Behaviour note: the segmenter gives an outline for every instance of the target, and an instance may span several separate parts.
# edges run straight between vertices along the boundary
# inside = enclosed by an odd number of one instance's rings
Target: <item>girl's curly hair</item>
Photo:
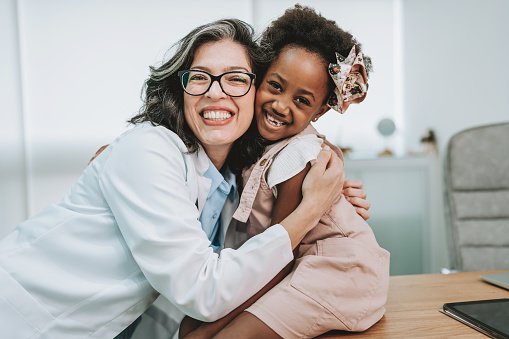
[[[362,45],[348,32],[338,27],[335,21],[327,19],[319,14],[313,9],[309,7],[305,7],[297,4],[294,8],[287,9],[283,15],[272,22],[262,35],[261,45],[266,57],[264,72],[274,60],[275,61],[284,48],[299,47],[307,50],[320,56],[326,65],[336,62],[336,52],[345,57],[347,57],[354,44],[357,52],[362,51]],[[364,54],[364,62],[367,75],[372,69],[371,59]],[[334,84],[331,78],[329,78],[329,94],[334,90]]]

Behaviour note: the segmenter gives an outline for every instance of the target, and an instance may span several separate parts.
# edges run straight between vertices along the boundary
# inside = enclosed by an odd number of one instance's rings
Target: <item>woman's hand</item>
[[[302,185],[303,202],[305,201],[316,209],[321,211],[320,215],[323,215],[340,196],[342,192],[345,175],[343,161],[326,145],[320,152],[316,161],[311,168],[305,178]]]
[[[110,145],[105,145],[101,147],[90,160],[89,159],[88,165],[102,152],[105,148],[109,146]]]
[[[358,214],[365,220],[369,219],[370,215],[369,208],[371,207],[371,203],[367,200],[366,201],[367,194],[363,187],[362,181],[354,179],[355,180],[346,180],[343,185],[343,193],[346,199],[355,207]]]

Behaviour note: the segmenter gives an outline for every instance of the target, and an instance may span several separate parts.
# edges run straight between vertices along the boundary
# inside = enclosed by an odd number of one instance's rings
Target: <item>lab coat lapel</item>
[[[204,174],[207,170],[209,166],[209,159],[204,150],[200,146],[200,148],[196,154],[195,163],[197,175],[197,185],[198,183],[197,192],[198,192],[197,197],[197,206],[200,214],[201,214],[209,192],[211,186],[212,180],[208,178],[204,177]]]

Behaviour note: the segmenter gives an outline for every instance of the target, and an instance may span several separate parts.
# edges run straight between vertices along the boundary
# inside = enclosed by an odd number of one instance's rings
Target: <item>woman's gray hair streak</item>
[[[173,46],[173,48],[177,47],[178,52],[166,63],[167,67],[164,66],[157,68],[150,66],[151,74],[151,78],[155,80],[161,80],[176,73],[180,70],[189,68],[192,63],[196,49],[208,41],[217,41],[227,39],[235,41],[235,38],[239,27],[231,20],[220,20],[207,25],[201,26],[195,29]],[[184,64],[189,66],[183,68]],[[252,30],[249,34],[253,35]]]
[[[175,50],[173,56],[159,67],[150,66],[150,76],[145,82],[142,94],[143,104],[138,114],[128,121],[133,124],[149,121],[156,125],[162,125],[176,133],[186,145],[191,153],[196,152],[200,146],[200,142],[190,129],[185,120],[183,98],[184,94],[180,84],[177,72],[181,70],[189,69],[192,64],[195,54],[199,47],[209,42],[224,40],[231,40],[241,45],[246,49],[252,69],[255,74],[265,60],[254,37],[254,30],[249,24],[237,19],[222,19],[196,28],[173,46],[171,50]],[[258,154],[258,145],[254,146],[256,152],[250,152],[248,143],[239,148],[247,148],[247,150],[229,158],[235,158],[236,164],[230,163],[230,167],[238,168],[249,165]],[[245,143],[245,137],[241,137],[236,143]],[[234,150],[240,147],[234,145]]]

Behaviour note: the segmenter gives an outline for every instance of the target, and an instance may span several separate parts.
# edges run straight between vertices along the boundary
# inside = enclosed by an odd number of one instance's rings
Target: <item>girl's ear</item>
[[[330,107],[326,104],[324,105],[322,105],[318,111],[317,111],[312,119],[313,122],[315,122],[323,115],[328,111],[330,110]]]

